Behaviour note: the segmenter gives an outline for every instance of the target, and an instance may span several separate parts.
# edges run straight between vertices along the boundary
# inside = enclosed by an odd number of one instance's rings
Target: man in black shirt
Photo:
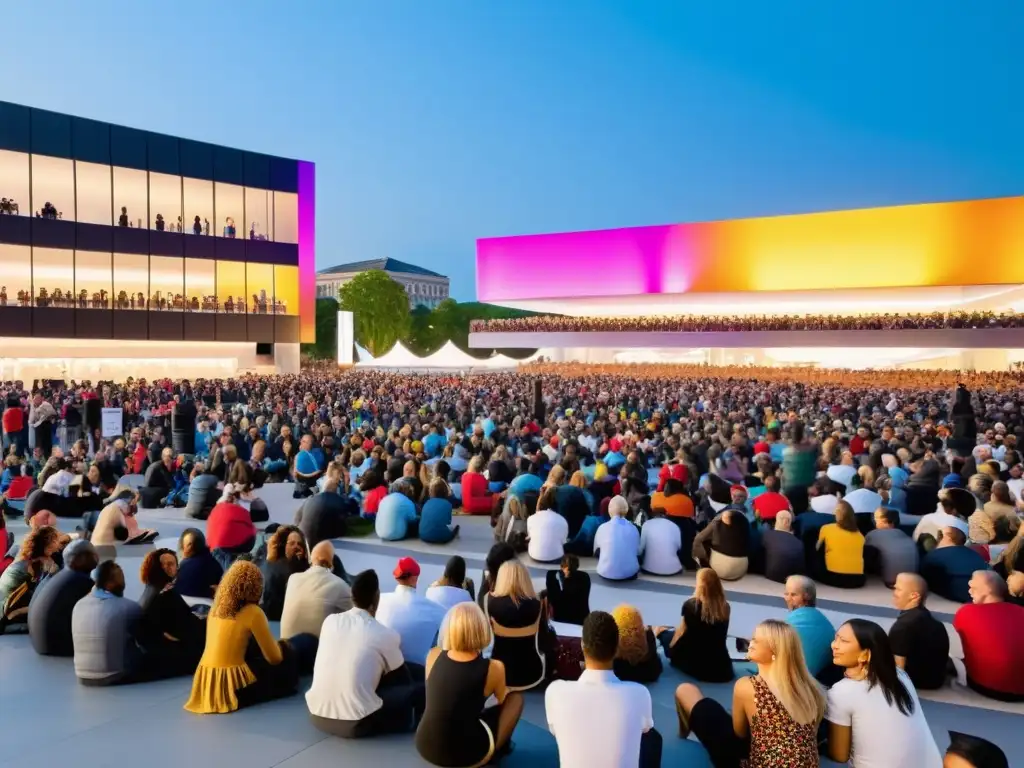
[[[902,612],[889,631],[890,643],[898,665],[905,670],[918,690],[932,690],[940,688],[945,684],[949,654],[949,639],[945,626],[931,615],[925,605],[927,594],[927,584],[921,576],[915,573],[900,573],[897,578],[893,594],[894,605]]]

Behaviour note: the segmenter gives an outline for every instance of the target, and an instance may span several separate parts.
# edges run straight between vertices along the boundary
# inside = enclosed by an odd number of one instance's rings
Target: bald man
[[[283,640],[307,633],[318,638],[324,619],[331,614],[347,611],[352,607],[351,591],[348,585],[332,572],[335,551],[331,541],[322,541],[313,548],[310,555],[310,568],[305,572],[292,574],[288,580],[282,614],[280,635]]]
[[[945,685],[949,654],[949,638],[945,625],[933,617],[925,605],[928,594],[927,582],[918,573],[904,572],[896,576],[893,592],[893,603],[901,612],[889,632],[890,643],[898,665],[905,670],[917,689],[933,690]]]
[[[1003,701],[1024,701],[1024,666],[1019,663],[1024,656],[1024,608],[1007,601],[1009,591],[1006,583],[995,571],[979,570],[972,575],[969,587],[972,603],[961,607],[955,615],[953,625],[961,637],[968,685],[984,696]]]

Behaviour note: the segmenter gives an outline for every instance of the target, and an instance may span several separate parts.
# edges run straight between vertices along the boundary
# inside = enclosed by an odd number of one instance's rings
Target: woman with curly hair
[[[256,704],[295,694],[298,680],[294,656],[288,643],[274,640],[266,616],[260,608],[259,603],[263,590],[263,579],[258,567],[249,561],[237,561],[229,569],[220,584],[208,620],[205,650],[195,673],[191,694],[184,709],[197,714],[227,713]]]
[[[267,559],[263,569],[263,580],[262,606],[269,620],[278,622],[281,618],[288,580],[292,574],[306,571],[309,567],[309,562],[305,539],[300,529],[294,526],[280,526],[273,533],[267,543]]]
[[[139,639],[148,652],[155,652],[167,660],[167,665],[181,675],[193,673],[203,652],[206,623],[192,612],[175,587],[178,570],[178,560],[176,554],[170,549],[161,548],[150,551],[145,557],[140,569],[140,580],[146,588],[138,601],[143,613]]]
[[[629,605],[620,605],[611,612],[619,631],[619,643],[614,665],[614,673],[620,680],[648,684],[656,682],[662,671],[663,666],[657,651],[657,642],[651,627],[644,625],[642,616],[639,610]]]
[[[0,574],[0,634],[13,627],[26,631],[29,602],[37,586],[44,577],[57,572],[60,568],[54,559],[66,543],[57,529],[49,525],[31,529],[23,540],[17,558]]]

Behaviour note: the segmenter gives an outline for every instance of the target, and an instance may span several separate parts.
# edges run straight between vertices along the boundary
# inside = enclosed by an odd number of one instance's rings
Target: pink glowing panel
[[[506,301],[571,297],[610,297],[644,294],[822,290],[834,288],[858,289],[1024,283],[1024,196],[686,224],[485,239],[477,243],[477,290],[480,301]],[[1001,266],[995,271],[978,270],[978,257]]]
[[[316,325],[315,321],[316,307],[315,226],[315,165],[311,162],[298,161],[298,244],[300,337],[301,343],[316,343]]]
[[[576,297],[684,292],[689,289],[694,230],[678,225],[655,226],[532,236],[482,239],[477,243],[477,294],[481,301],[510,300],[529,298],[553,298],[571,295]]]

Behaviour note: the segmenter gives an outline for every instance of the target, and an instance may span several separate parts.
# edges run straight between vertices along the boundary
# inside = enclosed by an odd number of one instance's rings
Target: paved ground
[[[22,766],[25,755],[44,751],[71,760],[80,768],[123,766],[143,761],[148,768],[200,768],[225,766],[309,768],[326,764],[402,768],[426,765],[417,757],[410,735],[355,743],[326,737],[310,725],[303,699],[299,696],[225,716],[194,716],[182,710],[192,680],[182,679],[111,689],[84,688],[75,682],[71,660],[37,657],[25,636],[2,636],[0,642],[0,768]],[[994,740],[1010,755],[1011,765],[1024,768],[1024,705],[998,704],[955,686],[928,696],[922,705],[940,747],[946,746],[950,728],[972,733]],[[453,554],[463,554],[477,580],[492,536],[486,520],[461,518],[462,535],[449,546],[432,546],[417,542],[384,543],[374,538],[338,542],[340,554],[350,572],[372,567],[385,577],[400,554],[412,552],[423,565],[425,581],[439,577],[444,561]],[[648,623],[671,624],[677,620],[681,603],[692,591],[693,575],[665,579],[645,578],[628,584],[611,586],[595,581],[590,605],[606,610],[627,601],[639,607]],[[554,741],[546,729],[542,694],[528,694],[525,715],[515,734],[516,752],[502,764],[510,768],[552,768],[558,764]],[[669,667],[652,690],[656,725],[665,737],[664,765],[707,767],[704,751],[695,741],[676,739],[671,691],[686,677]],[[731,633],[747,637],[758,620],[784,614],[779,585],[750,575],[728,589],[733,611]],[[821,606],[836,624],[851,616],[868,617],[887,627],[895,617],[887,589],[876,583],[854,593],[821,587]],[[174,510],[140,513],[142,525],[161,530],[157,545],[174,546],[181,531],[193,524]],[[290,487],[270,486],[262,490],[275,521],[289,522],[297,503],[290,498]],[[128,597],[138,597],[142,589],[133,577],[147,548],[125,547],[117,555],[129,577]],[[728,705],[732,685],[710,685],[706,692]],[[956,605],[936,599],[930,607],[948,622]],[[539,581],[544,568],[528,563]],[[10,527],[19,535],[25,528],[17,522]],[[63,521],[65,529],[72,529],[75,521]]]

